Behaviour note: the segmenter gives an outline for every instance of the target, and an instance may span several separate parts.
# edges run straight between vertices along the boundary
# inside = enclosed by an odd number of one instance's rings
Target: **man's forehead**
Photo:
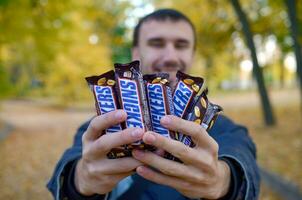
[[[158,20],[152,19],[145,21],[142,25],[140,31],[140,39],[141,39],[147,40],[155,37],[168,37],[172,39],[185,39],[190,41],[194,41],[193,40],[194,37],[192,28],[189,23],[184,20],[178,20],[176,21],[168,19],[164,20]]]

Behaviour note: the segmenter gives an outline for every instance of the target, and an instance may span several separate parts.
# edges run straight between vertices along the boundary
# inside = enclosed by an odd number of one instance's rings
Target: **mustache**
[[[165,71],[165,72],[174,71],[184,71],[185,69],[185,65],[183,64],[178,64],[169,63],[165,64],[155,65],[152,67],[154,71],[160,72]]]

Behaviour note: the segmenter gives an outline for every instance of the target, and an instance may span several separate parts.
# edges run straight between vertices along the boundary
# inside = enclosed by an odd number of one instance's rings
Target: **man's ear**
[[[139,55],[138,47],[133,47],[131,51],[132,53],[132,60],[139,60],[140,56]]]

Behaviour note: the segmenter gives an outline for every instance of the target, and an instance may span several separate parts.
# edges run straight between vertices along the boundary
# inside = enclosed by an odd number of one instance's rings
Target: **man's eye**
[[[164,46],[164,42],[160,41],[150,41],[148,42],[149,46],[150,46],[154,47],[159,48]]]
[[[175,44],[175,48],[180,49],[184,49],[189,47],[189,44],[186,42],[179,42]]]

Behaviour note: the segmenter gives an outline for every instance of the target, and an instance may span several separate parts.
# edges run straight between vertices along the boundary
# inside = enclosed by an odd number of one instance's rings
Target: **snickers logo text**
[[[112,88],[109,86],[99,86],[95,85],[94,88],[97,101],[97,104],[102,115],[103,114],[104,114],[112,111],[117,109],[117,107],[115,103]],[[120,125],[121,124],[119,124],[106,129],[106,133],[111,133],[119,131],[123,130],[122,129]]]
[[[191,146],[192,142],[192,140],[190,136],[184,136],[182,140],[183,140],[182,143],[183,143],[187,146]]]
[[[189,101],[193,94],[193,91],[181,81],[180,80],[175,90],[173,97],[174,111],[176,116],[181,117],[182,117],[188,105]]]
[[[139,127],[144,129],[144,127],[142,117],[142,110],[140,106],[140,101],[138,92],[137,83],[134,81],[126,79],[119,79],[120,93],[121,91],[122,106],[124,110],[125,110],[127,114],[127,118],[126,123],[127,128],[134,127]]]
[[[166,128],[162,127],[160,123],[160,119],[165,115],[166,115],[166,108],[164,96],[163,92],[163,88],[161,84],[149,84],[148,82],[147,87],[147,92],[149,104],[150,111],[153,130],[154,131],[166,137],[169,137],[169,132]]]

